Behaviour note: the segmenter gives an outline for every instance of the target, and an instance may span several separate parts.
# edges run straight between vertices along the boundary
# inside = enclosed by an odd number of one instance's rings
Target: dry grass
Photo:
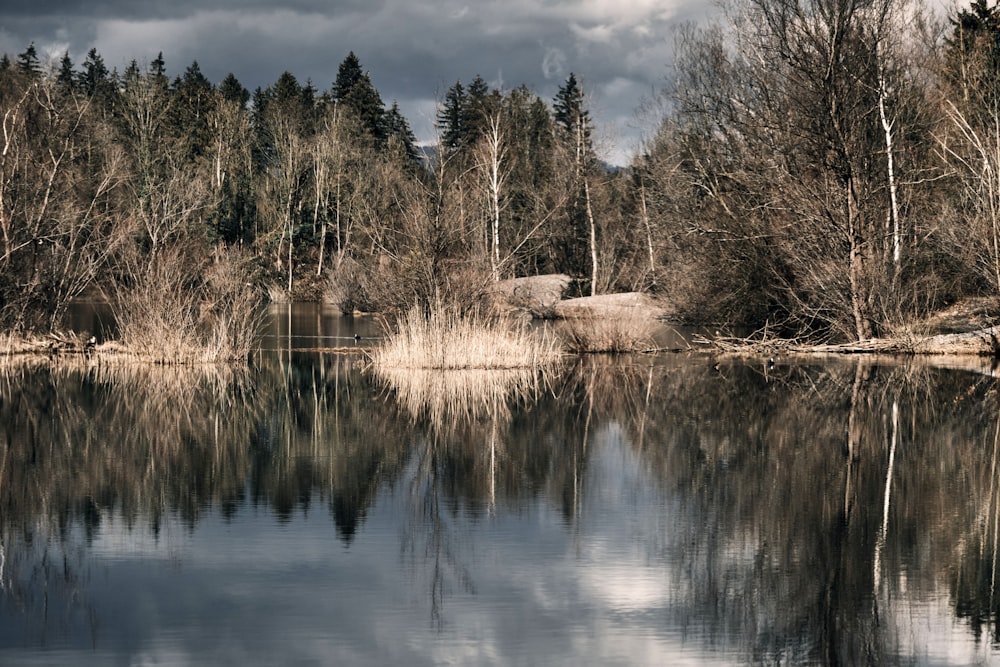
[[[557,339],[545,333],[529,330],[524,324],[498,318],[489,318],[474,314],[463,314],[456,308],[437,305],[428,315],[418,309],[411,310],[400,321],[396,332],[389,335],[386,343],[372,352],[372,361],[376,370],[401,369],[492,370],[503,369],[536,369],[557,361],[562,357],[563,351]]]
[[[566,340],[568,350],[579,353],[627,353],[648,351],[657,347],[653,336],[657,326],[656,321],[637,309],[623,307],[614,309],[604,309],[589,316],[578,316],[567,318],[559,328],[560,333]]]
[[[128,286],[119,290],[114,306],[122,351],[132,357],[156,363],[195,363],[231,361],[245,358],[251,352],[258,336],[262,315],[259,297],[250,284],[246,259],[233,253],[219,253],[205,270],[203,276],[193,276],[180,258],[164,256]]]

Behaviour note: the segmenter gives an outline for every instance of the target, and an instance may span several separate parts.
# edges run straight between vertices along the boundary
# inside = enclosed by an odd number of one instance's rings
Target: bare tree
[[[655,160],[665,171],[662,180],[674,183],[673,205],[679,218],[677,242],[706,253],[704,272],[716,289],[751,291],[735,301],[758,305],[756,318],[777,318],[799,333],[823,331],[858,340],[878,335],[903,288],[895,285],[904,261],[905,207],[919,169],[912,146],[921,140],[921,128],[912,122],[921,107],[913,94],[903,47],[903,0],[735,0],[727,5],[728,28],[715,26],[679,32],[679,58],[670,119],[656,143],[667,158]],[[720,275],[737,269],[743,282]]]
[[[271,143],[271,153],[268,167],[264,173],[259,205],[266,224],[264,238],[258,240],[274,248],[274,265],[277,271],[284,269],[287,277],[287,296],[291,295],[293,284],[295,234],[301,211],[306,206],[308,170],[311,166],[307,139],[300,130],[298,117],[277,106],[268,107],[266,115],[266,130]]]
[[[44,76],[25,78],[7,75],[0,101],[3,122],[0,152],[0,225],[3,247],[0,286],[0,320],[12,330],[60,328],[68,303],[90,285],[104,266],[117,238],[117,206],[113,196],[123,179],[123,163],[120,152],[109,140],[105,125],[93,114],[89,98],[59,91],[52,79]]]
[[[487,243],[493,280],[497,282],[500,278],[501,248],[500,250],[501,214],[505,206],[505,187],[509,176],[508,157],[508,139],[506,133],[504,113],[501,106],[496,107],[485,114],[483,136],[477,149],[477,164],[486,197],[488,212]]]

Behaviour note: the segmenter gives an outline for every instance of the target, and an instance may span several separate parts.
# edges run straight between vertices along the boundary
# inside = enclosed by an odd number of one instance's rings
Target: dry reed
[[[376,369],[435,369],[458,370],[537,369],[557,361],[564,355],[559,341],[547,333],[530,330],[525,324],[473,314],[463,314],[456,308],[438,306],[428,314],[414,308],[399,322],[397,331],[389,336],[386,343],[372,351],[372,362]]]

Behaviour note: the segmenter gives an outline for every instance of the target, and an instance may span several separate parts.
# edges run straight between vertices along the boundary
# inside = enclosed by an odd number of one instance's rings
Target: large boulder
[[[628,292],[570,299],[562,301],[555,305],[554,312],[555,316],[563,319],[576,318],[591,318],[620,317],[624,316],[651,319],[658,319],[667,315],[666,310],[651,297],[647,294],[639,292]]]
[[[496,301],[502,306],[529,313],[532,317],[541,318],[552,317],[554,309],[561,299],[571,281],[569,276],[562,274],[549,274],[545,275],[512,279],[498,282],[493,286],[491,291]]]

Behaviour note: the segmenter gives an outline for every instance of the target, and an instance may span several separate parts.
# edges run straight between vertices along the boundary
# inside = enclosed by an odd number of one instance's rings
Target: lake
[[[996,380],[987,373],[940,368],[915,359],[844,359],[772,363],[680,354],[580,358],[548,374],[374,375],[359,355],[320,353],[314,349],[372,343],[383,331],[372,319],[339,317],[318,307],[276,308],[250,369],[35,365],[6,370],[0,379],[0,665],[145,665],[150,664],[555,665],[892,664],[961,665],[1000,663],[998,552],[1000,545],[1000,412]]]

